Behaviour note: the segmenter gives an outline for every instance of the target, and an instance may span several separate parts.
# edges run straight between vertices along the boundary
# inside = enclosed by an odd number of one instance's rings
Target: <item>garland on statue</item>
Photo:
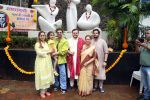
[[[125,49],[121,51],[120,54],[113,64],[109,67],[107,68],[105,72],[107,73],[108,72],[113,68],[114,68],[117,63],[119,62],[122,57],[123,57],[124,53],[126,53],[127,50]]]
[[[34,74],[34,72],[30,72],[26,71],[18,66],[13,60],[11,56],[12,55],[10,55],[8,50],[9,46],[7,45],[8,46],[4,48],[5,52],[5,53],[7,56],[12,65],[20,72],[24,74],[26,74],[30,75]]]
[[[10,55],[8,50],[9,46],[7,45],[8,46],[4,48],[5,52],[5,53],[7,56],[12,65],[20,72],[24,74],[26,74],[30,75],[34,74],[34,72],[30,72],[26,71],[18,66],[13,60],[11,56],[12,55]],[[119,62],[122,57],[123,57],[124,53],[126,53],[127,50],[125,49],[126,50],[122,50],[119,55],[118,57],[112,65],[106,69],[106,73],[110,71],[111,69],[115,67],[115,65]]]

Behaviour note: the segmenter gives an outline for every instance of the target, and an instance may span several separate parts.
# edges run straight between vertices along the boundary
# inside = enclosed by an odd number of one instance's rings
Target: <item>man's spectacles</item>
[[[56,32],[59,33],[63,33],[61,32]]]
[[[40,35],[41,37],[46,35]]]

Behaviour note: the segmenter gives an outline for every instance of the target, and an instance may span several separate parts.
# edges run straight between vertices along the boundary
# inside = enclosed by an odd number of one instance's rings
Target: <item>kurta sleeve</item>
[[[41,57],[46,57],[47,53],[47,52],[42,51],[39,47],[40,47],[39,43],[36,43],[35,46],[35,50],[37,55]]]
[[[104,40],[103,43],[103,47],[104,53],[108,53],[108,47],[106,42]]]
[[[64,44],[63,44],[61,49],[58,51],[59,55],[63,55],[62,56],[66,54],[67,54],[69,46],[69,45],[68,41],[64,41]]]

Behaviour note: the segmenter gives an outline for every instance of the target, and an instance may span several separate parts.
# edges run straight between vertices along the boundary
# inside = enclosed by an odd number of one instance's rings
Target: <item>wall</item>
[[[111,71],[107,73],[107,81],[106,79],[105,83],[110,84],[129,84],[132,73],[135,70],[139,70],[139,54],[131,52],[127,52],[120,61],[115,67],[115,68],[111,70]],[[11,65],[6,56],[4,52],[5,51],[1,49],[0,52],[0,74],[1,78],[6,79],[19,80],[34,81],[34,75],[25,75],[19,72]],[[10,50],[10,53],[15,62],[22,68],[29,71],[33,71],[34,70],[35,52],[36,51],[30,50]],[[110,66],[116,59],[119,54],[119,53],[115,52],[117,53],[112,53],[109,55],[108,62],[108,66]]]

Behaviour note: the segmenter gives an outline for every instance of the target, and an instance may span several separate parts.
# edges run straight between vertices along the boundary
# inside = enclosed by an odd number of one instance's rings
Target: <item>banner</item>
[[[7,26],[9,22],[11,25],[11,30],[14,31],[21,31],[26,32],[30,30],[36,30],[37,26],[37,11],[34,9],[20,7],[5,5],[0,4],[0,31],[7,31]]]

